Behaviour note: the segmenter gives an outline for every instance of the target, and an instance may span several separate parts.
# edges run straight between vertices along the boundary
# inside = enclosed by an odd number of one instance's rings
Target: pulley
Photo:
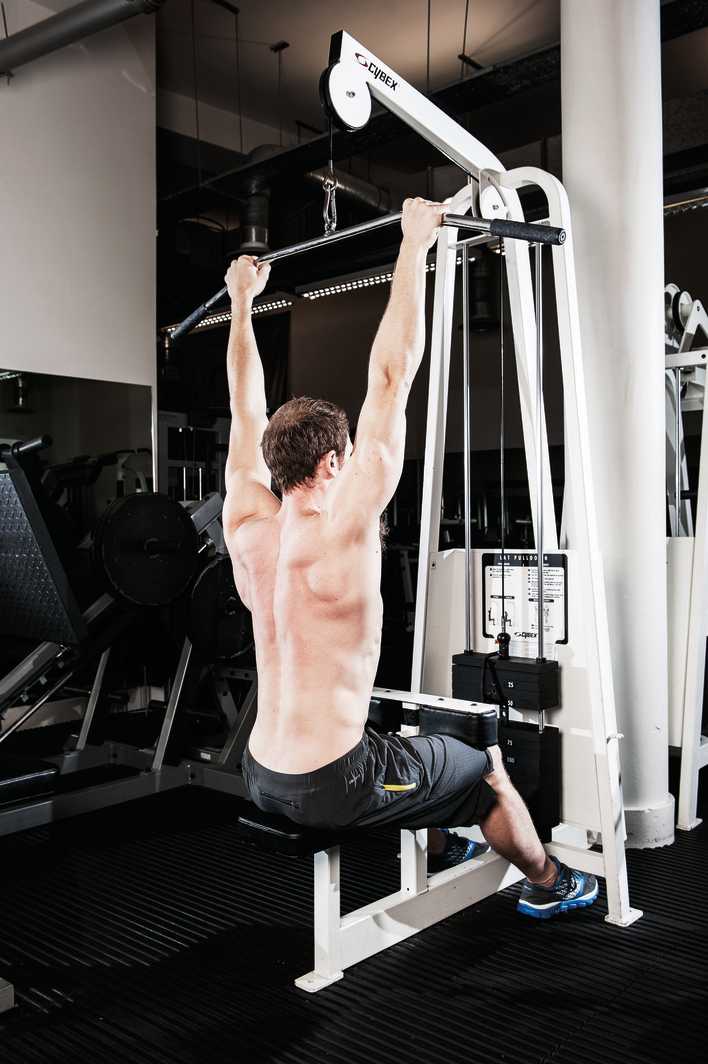
[[[320,79],[320,94],[322,105],[328,115],[340,129],[349,132],[355,132],[365,127],[370,118],[372,106],[371,97],[364,68],[353,62],[339,61],[328,67],[323,73]]]

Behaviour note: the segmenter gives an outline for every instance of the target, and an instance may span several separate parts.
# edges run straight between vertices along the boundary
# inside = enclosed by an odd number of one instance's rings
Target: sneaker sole
[[[536,919],[548,919],[560,913],[583,908],[590,907],[598,898],[599,891],[597,887],[593,894],[583,897],[560,902],[551,907],[542,909],[530,905],[521,901],[517,902],[517,911],[523,914]]]

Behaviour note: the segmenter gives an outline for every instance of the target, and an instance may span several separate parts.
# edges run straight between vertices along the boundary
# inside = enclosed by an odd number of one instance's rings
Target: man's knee
[[[495,745],[487,748],[488,759],[491,764],[491,769],[484,777],[485,782],[498,794],[506,790],[512,785],[505,767],[500,747]]]

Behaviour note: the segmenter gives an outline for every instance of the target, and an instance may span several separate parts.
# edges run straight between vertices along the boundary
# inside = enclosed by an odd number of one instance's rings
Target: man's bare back
[[[353,449],[344,412],[323,400],[290,400],[267,421],[262,368],[251,323],[251,303],[266,285],[270,268],[244,256],[231,266],[226,279],[232,301],[232,322],[227,363],[231,395],[232,423],[223,525],[238,591],[253,617],[259,686],[257,719],[249,741],[250,754],[261,765],[278,773],[309,773],[338,759],[361,741],[379,657],[382,623],[380,517],[400,480],[405,446],[405,406],[425,345],[425,268],[427,252],[435,241],[444,209],[421,199],[405,201],[402,223],[403,239],[387,308],[371,351],[368,386]],[[282,502],[270,491],[271,476],[282,489]]]
[[[239,594],[252,613],[259,675],[258,716],[248,744],[256,761],[279,772],[304,773],[329,763],[353,748],[360,739],[368,713],[369,700],[379,659],[382,613],[380,590],[381,554],[378,521],[372,523],[370,532],[354,541],[332,526],[328,512],[286,504],[273,516],[246,522],[231,536],[229,544]]]

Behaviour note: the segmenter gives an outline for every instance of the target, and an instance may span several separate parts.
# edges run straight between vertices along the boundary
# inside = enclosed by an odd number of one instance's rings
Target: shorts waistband
[[[347,753],[319,768],[307,773],[285,773],[273,770],[264,766],[255,760],[247,746],[244,752],[243,759],[255,773],[260,783],[270,783],[279,787],[288,789],[321,785],[330,779],[339,777],[342,773],[360,763],[367,754],[369,743],[369,738],[366,731],[359,742]]]

